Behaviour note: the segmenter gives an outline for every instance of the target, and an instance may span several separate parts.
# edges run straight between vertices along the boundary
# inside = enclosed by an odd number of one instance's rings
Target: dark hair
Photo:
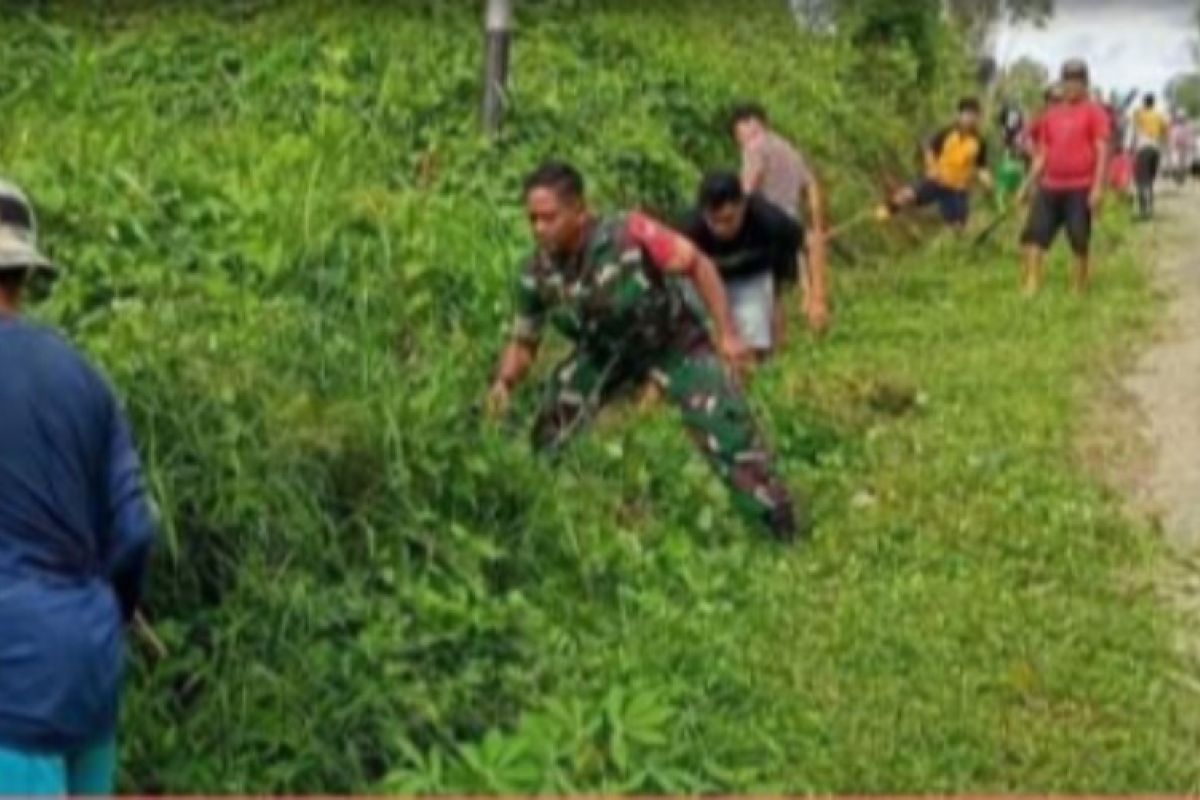
[[[33,229],[33,219],[31,210],[27,202],[21,197],[0,192],[0,224],[11,225],[27,231]]]
[[[1156,97],[1154,93],[1146,93],[1143,98],[1143,102],[1146,107],[1153,107],[1156,101]]]
[[[585,186],[582,174],[573,166],[565,161],[551,159],[543,162],[527,175],[523,183],[522,198],[526,197],[535,189],[543,188],[552,190],[562,198],[578,200],[584,198]]]
[[[960,113],[965,112],[971,112],[977,114],[981,112],[981,105],[979,100],[974,97],[967,97],[960,100],[958,104],[958,109]]]
[[[23,288],[29,276],[29,270],[25,268],[10,268],[8,269],[0,269],[0,291],[11,296]]]
[[[724,170],[715,170],[706,174],[702,180],[697,193],[697,203],[704,211],[714,211],[732,203],[740,202],[745,196],[739,176],[732,171]]]
[[[744,121],[751,120],[756,120],[763,123],[767,123],[767,115],[765,110],[762,105],[756,102],[748,101],[737,103],[730,112],[729,125],[731,130],[738,124]]]
[[[1088,83],[1089,81],[1089,69],[1087,64],[1084,60],[1076,58],[1066,60],[1062,66],[1061,71],[1061,79],[1066,80],[1076,79]]]

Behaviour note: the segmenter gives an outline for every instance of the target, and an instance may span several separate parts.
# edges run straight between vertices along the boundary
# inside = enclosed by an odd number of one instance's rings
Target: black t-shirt
[[[699,209],[692,210],[683,220],[681,230],[701,251],[715,262],[723,278],[727,280],[757,276],[767,272],[773,273],[778,283],[794,283],[797,278],[797,254],[804,242],[804,232],[800,224],[786,213],[759,195],[752,195],[748,200],[743,224],[736,237],[727,241],[718,240],[708,228]]]
[[[1023,130],[1025,126],[1024,116],[1020,109],[1012,106],[1006,106],[1001,111],[998,117],[998,121],[1006,139],[1015,139]]]

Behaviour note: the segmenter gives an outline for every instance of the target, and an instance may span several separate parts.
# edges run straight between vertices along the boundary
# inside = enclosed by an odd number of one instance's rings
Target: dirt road
[[[1200,225],[1200,186],[1183,191],[1171,190],[1163,199],[1152,236],[1152,252],[1157,264],[1155,280],[1170,301],[1162,329],[1154,344],[1141,355],[1130,374],[1124,378],[1124,387],[1136,404],[1148,451],[1134,482],[1140,504],[1148,504],[1158,515],[1168,538],[1182,556],[1200,555]]]

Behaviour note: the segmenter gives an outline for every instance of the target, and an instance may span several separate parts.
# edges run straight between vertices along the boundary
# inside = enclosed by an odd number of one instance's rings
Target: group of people
[[[1185,109],[1177,108],[1169,116],[1160,110],[1159,101],[1154,93],[1143,94],[1139,106],[1130,113],[1126,111],[1136,94],[1131,94],[1124,103],[1114,100],[1105,103],[1098,92],[1093,95],[1094,101],[1109,115],[1110,149],[1106,178],[1107,187],[1120,195],[1129,195],[1140,219],[1153,217],[1155,184],[1163,173],[1182,186],[1198,171],[1195,129]],[[1006,157],[1027,167],[1032,163],[1036,147],[1035,128],[1027,123],[1020,108],[1005,102],[996,119],[1002,132]],[[1064,97],[1061,85],[1053,84],[1044,91],[1043,110],[1062,102]]]
[[[1143,98],[1141,107],[1134,112],[1131,122],[1131,136],[1125,154],[1133,163],[1135,208],[1142,219],[1150,219],[1155,213],[1155,185],[1163,169],[1180,185],[1186,183],[1192,170],[1195,157],[1195,130],[1183,109],[1177,109],[1170,118],[1158,109],[1156,95],[1147,93]]]
[[[588,204],[584,177],[569,162],[547,160],[528,175],[521,195],[536,245],[517,277],[515,318],[486,396],[490,412],[501,414],[538,355],[547,322],[574,344],[570,354],[553,369],[532,428],[535,449],[558,452],[608,401],[652,385],[678,409],[691,439],[729,489],[737,509],[781,541],[791,541],[809,532],[809,514],[779,477],[743,390],[749,367],[774,353],[783,341],[792,297],[811,331],[821,332],[831,323],[823,187],[796,148],[771,127],[762,107],[747,103],[732,111],[729,131],[742,155],[738,168],[713,170],[698,185],[694,208],[670,225],[636,210],[600,216]],[[20,317],[21,302],[34,278],[56,272],[38,248],[34,209],[16,186],[0,185],[0,516],[0,794],[106,792],[113,788],[115,723],[124,628],[136,615],[155,523],[127,423],[111,388],[63,338]],[[1030,170],[1020,193],[1031,202],[1023,234],[1025,291],[1035,292],[1042,281],[1044,252],[1064,227],[1076,256],[1075,287],[1087,282],[1092,215],[1100,203],[1111,145],[1111,118],[1089,97],[1087,65],[1072,60],[1063,66],[1061,89],[1030,124],[1014,116],[1001,125],[1008,146],[1028,130]],[[873,215],[885,221],[913,206],[936,205],[946,223],[961,231],[969,220],[971,187],[994,188],[978,100],[960,101],[957,118],[925,142],[925,174],[893,194]],[[1145,146],[1162,140],[1156,123],[1138,126]]]
[[[1022,291],[1034,295],[1044,281],[1044,256],[1061,230],[1065,231],[1074,255],[1073,287],[1082,292],[1089,280],[1093,218],[1108,187],[1121,188],[1111,169],[1123,158],[1129,158],[1131,182],[1136,183],[1138,208],[1145,214],[1153,213],[1153,184],[1158,175],[1161,153],[1170,143],[1173,162],[1191,161],[1192,141],[1191,127],[1182,116],[1172,125],[1155,109],[1156,99],[1149,94],[1131,121],[1132,140],[1128,149],[1123,144],[1125,126],[1117,112],[1091,95],[1088,65],[1075,58],[1063,64],[1059,81],[1045,91],[1042,108],[1029,121],[1018,107],[1005,103],[997,118],[1004,149],[999,181],[990,174],[988,148],[980,129],[981,105],[971,97],[960,102],[956,121],[926,141],[924,150],[926,167],[924,177],[894,193],[877,211],[877,218],[885,221],[909,206],[936,205],[944,222],[958,230],[965,230],[970,214],[969,191],[975,182],[990,190],[1003,188],[1029,209],[1020,239],[1023,246]]]
[[[583,176],[567,162],[547,161],[529,175],[522,194],[537,245],[518,278],[516,318],[487,395],[493,413],[507,410],[511,393],[535,360],[547,320],[575,344],[572,353],[554,369],[533,428],[536,449],[554,451],[566,444],[599,408],[621,394],[651,383],[676,405],[693,440],[731,490],[737,506],[783,540],[808,531],[807,517],[777,476],[740,386],[748,364],[766,357],[783,341],[787,298],[798,285],[803,315],[811,329],[821,331],[830,322],[826,238],[822,187],[796,148],[770,127],[762,107],[748,103],[733,110],[730,130],[743,155],[740,170],[716,170],[702,177],[693,211],[671,225],[634,211],[602,217],[594,214],[586,201]],[[1075,255],[1074,287],[1082,291],[1088,280],[1092,218],[1103,197],[1112,131],[1108,113],[1091,99],[1087,64],[1075,59],[1063,65],[1059,87],[1028,128],[1030,171],[1018,193],[1030,204],[1024,231],[1023,289],[1034,294],[1043,282],[1044,254],[1064,227]],[[936,205],[946,223],[961,231],[969,221],[971,187],[993,188],[979,102],[971,97],[960,101],[956,119],[925,142],[925,174],[896,192],[874,214],[882,222],[912,206]],[[1007,126],[1006,141],[1018,137],[1014,125]]]
[[[777,348],[784,331],[784,304],[799,285],[802,313],[816,331],[828,325],[824,244],[820,235],[805,236],[802,211],[817,231],[823,229],[821,188],[798,152],[768,127],[762,109],[748,105],[735,113],[730,128],[744,152],[741,170],[712,172],[698,187],[696,209],[677,224],[688,236],[639,212],[596,217],[587,204],[583,177],[569,163],[547,161],[528,176],[523,195],[537,246],[520,277],[515,323],[488,398],[491,409],[500,411],[535,357],[546,321],[576,342],[575,352],[555,370],[534,427],[534,443],[542,450],[560,449],[600,405],[626,388],[653,382],[679,408],[692,439],[732,490],[735,507],[783,541],[808,531],[807,516],[777,475],[740,385],[741,369]],[[116,728],[126,630],[136,621],[156,522],[126,418],[109,384],[84,356],[58,334],[21,316],[22,307],[34,287],[57,276],[57,267],[39,248],[35,209],[18,186],[0,183],[0,489],[0,795],[111,794],[115,780]]]
[[[822,331],[829,321],[822,187],[796,148],[768,126],[764,110],[746,103],[731,114],[731,133],[742,151],[741,169],[714,170],[704,176],[697,190],[695,207],[671,226],[636,210],[599,217],[587,203],[583,176],[571,164],[555,160],[543,163],[526,178],[522,195],[537,246],[518,276],[516,316],[487,396],[493,414],[507,410],[511,393],[535,361],[546,322],[574,343],[574,350],[554,369],[532,428],[535,449],[553,452],[564,446],[607,401],[651,384],[677,407],[690,437],[729,488],[737,508],[780,540],[790,540],[809,531],[808,515],[777,476],[740,384],[748,365],[768,357],[782,342],[786,325],[786,302],[798,287],[802,313],[811,329]]]

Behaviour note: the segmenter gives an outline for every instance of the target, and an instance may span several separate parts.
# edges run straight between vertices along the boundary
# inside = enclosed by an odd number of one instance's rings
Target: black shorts
[[[922,207],[936,203],[943,221],[952,225],[965,225],[969,216],[969,195],[967,191],[953,189],[931,179],[923,179],[910,187],[915,197],[915,206]]]
[[[1135,181],[1140,186],[1148,186],[1153,184],[1159,175],[1161,156],[1159,149],[1152,147],[1146,147],[1138,150],[1135,162]]]
[[[1043,250],[1049,249],[1060,229],[1065,227],[1073,251],[1078,255],[1085,255],[1089,252],[1092,222],[1092,214],[1089,201],[1090,193],[1089,189],[1069,190],[1057,190],[1041,188],[1033,201],[1022,237],[1022,244],[1036,246]]]

